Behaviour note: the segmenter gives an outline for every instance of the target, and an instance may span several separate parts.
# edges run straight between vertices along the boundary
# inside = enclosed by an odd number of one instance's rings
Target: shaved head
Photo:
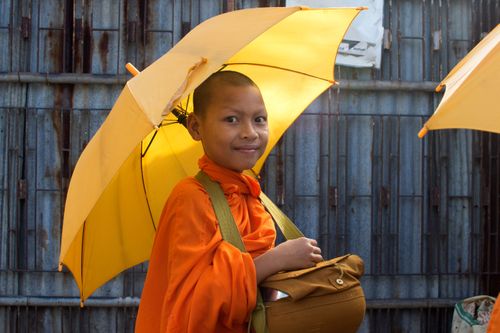
[[[203,117],[208,106],[211,102],[215,91],[223,86],[252,86],[258,88],[256,84],[248,77],[238,72],[232,71],[220,71],[214,73],[209,77],[199,86],[195,89],[193,99],[193,107],[195,115]]]

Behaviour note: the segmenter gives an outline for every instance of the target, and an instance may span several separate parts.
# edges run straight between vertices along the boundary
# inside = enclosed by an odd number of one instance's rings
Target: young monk
[[[249,318],[256,304],[257,285],[267,277],[279,271],[312,267],[323,258],[315,240],[304,238],[287,241],[275,247],[275,229],[271,218],[259,201],[260,185],[254,178],[244,175],[242,171],[252,168],[265,150],[268,140],[267,112],[259,88],[247,77],[237,72],[223,71],[212,75],[194,91],[194,113],[188,117],[187,128],[193,139],[201,141],[205,154],[198,162],[199,166],[211,179],[220,183],[248,253],[242,253],[230,243],[223,241],[209,196],[200,183],[193,177],[186,178],[175,187],[165,205],[156,235],[139,309],[135,332],[178,332],[203,333],[246,332]]]

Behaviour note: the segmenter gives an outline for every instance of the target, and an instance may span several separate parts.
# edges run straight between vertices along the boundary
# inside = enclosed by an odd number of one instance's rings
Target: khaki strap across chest
[[[236,247],[242,252],[247,252],[231,211],[222,189],[219,183],[213,181],[201,170],[195,177],[203,186],[206,190],[211,200],[223,239],[229,242]],[[302,233],[284,213],[261,191],[259,197],[262,203],[273,219],[287,240],[303,237]],[[251,324],[256,333],[268,333],[266,322],[264,301],[260,292],[258,289],[256,307],[251,318]]]

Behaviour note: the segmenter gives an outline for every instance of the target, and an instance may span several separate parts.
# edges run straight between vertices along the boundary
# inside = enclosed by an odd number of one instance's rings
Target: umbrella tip
[[[360,10],[368,10],[368,7],[364,6],[360,6],[355,9],[362,11]]]
[[[421,140],[428,132],[428,128],[425,126],[419,131],[418,136]]]
[[[134,77],[137,76],[140,72],[135,66],[130,63],[128,63],[125,65],[126,69],[130,72],[128,73],[132,74]]]
[[[444,85],[441,83],[436,87],[435,92],[439,92],[443,89]]]
[[[63,268],[63,264],[60,262],[58,265],[58,271],[61,272]]]

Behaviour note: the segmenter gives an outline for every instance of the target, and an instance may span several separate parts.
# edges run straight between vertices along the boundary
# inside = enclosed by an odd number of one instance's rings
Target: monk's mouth
[[[246,147],[244,148],[235,148],[235,150],[240,152],[247,153],[251,153],[259,151],[259,148],[261,147],[250,147],[246,148]]]

